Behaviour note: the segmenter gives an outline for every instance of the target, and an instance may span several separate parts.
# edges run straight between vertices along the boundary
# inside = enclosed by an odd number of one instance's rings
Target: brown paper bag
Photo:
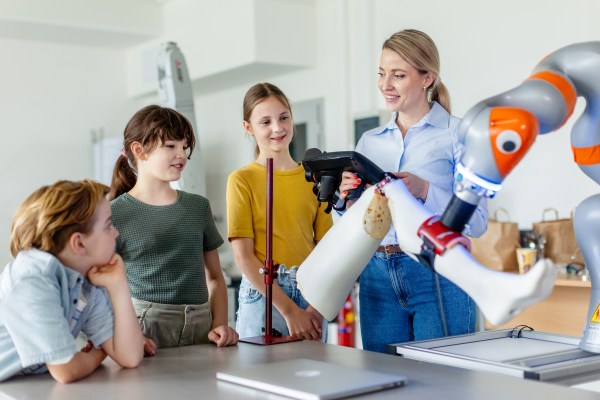
[[[477,261],[488,268],[500,271],[511,271],[518,272],[518,261],[516,255],[515,249],[520,247],[520,235],[517,223],[509,222],[499,222],[497,216],[498,211],[502,211],[507,214],[508,221],[510,218],[507,211],[502,208],[498,208],[494,213],[493,219],[488,219],[488,227],[486,233],[479,238],[473,239],[471,237],[472,249],[471,253]]]
[[[570,219],[558,219],[558,210],[551,208],[543,210],[542,222],[533,223],[533,231],[538,230],[540,234],[546,236],[546,241],[544,249],[544,257],[549,258],[556,263],[570,263],[575,261],[584,262],[581,252],[578,251],[578,246],[574,231],[572,214]],[[554,211],[555,215],[555,220],[546,221],[545,216],[547,211]]]

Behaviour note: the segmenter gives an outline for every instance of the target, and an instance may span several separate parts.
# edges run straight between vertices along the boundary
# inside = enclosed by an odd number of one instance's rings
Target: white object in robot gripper
[[[358,277],[376,251],[381,241],[390,228],[391,224],[391,218],[387,204],[387,198],[375,192],[375,185],[366,190],[359,199],[327,233],[299,268],[297,274],[297,284],[304,298],[328,320],[333,321],[339,312]]]

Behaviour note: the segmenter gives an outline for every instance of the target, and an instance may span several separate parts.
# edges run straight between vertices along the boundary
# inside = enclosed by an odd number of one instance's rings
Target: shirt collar
[[[67,276],[69,289],[73,289],[78,283],[82,282],[84,278],[82,276],[80,273],[70,268],[66,267],[63,269],[65,269]]]
[[[429,102],[430,110],[419,122],[414,125],[416,127],[428,124],[437,127],[446,129],[449,127],[450,115],[438,102],[434,101]],[[380,127],[373,133],[375,135],[380,134],[389,129],[390,130],[397,129],[396,120],[399,113],[394,112],[390,120],[387,124]]]
[[[429,113],[427,113],[423,119],[425,119],[425,123],[427,123],[433,126],[445,129],[449,128],[450,117],[449,113],[436,101],[428,102],[431,108]]]

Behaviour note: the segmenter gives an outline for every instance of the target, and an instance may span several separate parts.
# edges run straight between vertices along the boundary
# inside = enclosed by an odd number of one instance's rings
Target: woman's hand
[[[409,191],[415,198],[420,199],[424,202],[426,201],[429,187],[429,182],[420,178],[417,176],[407,172],[398,172],[393,174],[400,179],[401,179]]]
[[[122,259],[120,255],[114,254],[107,264],[92,267],[87,274],[89,280],[93,285],[103,287],[107,289],[123,282],[127,282],[125,267]]]
[[[349,191],[357,188],[360,184],[361,180],[356,174],[346,171],[342,175],[342,181],[339,188],[340,195],[340,199],[344,200],[347,196]],[[350,208],[356,201],[356,199],[352,200],[348,200],[345,207]],[[364,187],[368,188],[373,185],[367,184]]]
[[[339,189],[340,195],[340,199],[345,199],[347,195],[349,190],[356,189],[361,182],[361,181],[356,174],[346,171],[344,171],[342,175],[342,180]]]
[[[320,320],[311,313],[296,306],[290,312],[285,315],[283,315],[285,319],[291,336],[298,337],[309,340],[320,340],[322,336],[322,316]]]

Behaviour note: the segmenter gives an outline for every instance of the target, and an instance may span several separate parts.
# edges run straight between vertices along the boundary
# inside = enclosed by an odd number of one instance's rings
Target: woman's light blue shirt
[[[404,140],[396,123],[397,113],[395,113],[387,124],[371,130],[364,133],[356,146],[356,151],[366,156],[386,172],[409,172],[429,182],[429,189],[424,206],[436,215],[442,215],[452,197],[454,189],[456,166],[462,155],[462,145],[458,142],[457,131],[460,119],[451,115],[438,103],[434,101],[429,103],[430,111],[417,123],[407,130]],[[487,230],[487,199],[483,198],[463,233],[468,236],[479,237]],[[394,244],[398,243],[393,225],[380,245]]]
[[[19,373],[24,374],[33,374],[47,372],[46,363],[73,356],[77,351],[74,338],[82,331],[96,347],[113,336],[113,310],[108,294],[104,288],[94,286],[78,272],[62,265],[58,259],[49,253],[35,249],[19,252],[14,262],[8,264],[0,276],[0,381]],[[81,293],[87,304],[71,330],[69,325],[75,314]]]

